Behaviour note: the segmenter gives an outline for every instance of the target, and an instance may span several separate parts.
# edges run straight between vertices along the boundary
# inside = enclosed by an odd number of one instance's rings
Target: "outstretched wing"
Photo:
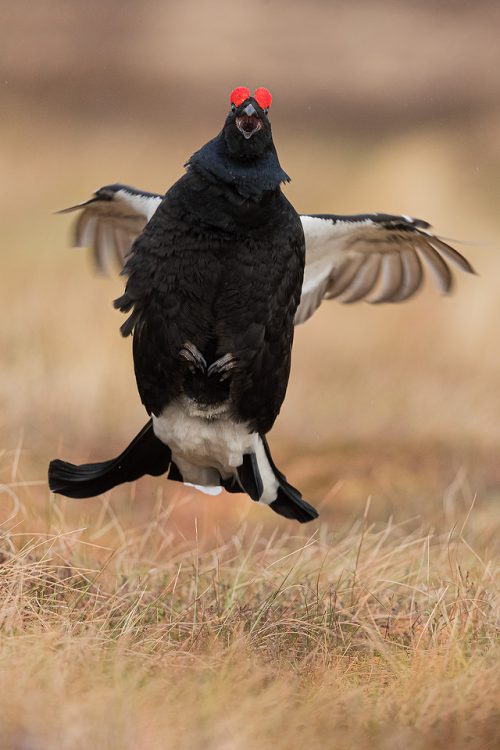
[[[409,217],[374,213],[348,216],[328,215],[301,215],[306,242],[306,264],[300,304],[295,317],[295,325],[303,323],[312,315],[324,299],[336,298],[343,303],[351,303],[363,300],[371,303],[400,302],[413,296],[422,285],[424,277],[424,269],[430,271],[439,290],[443,293],[451,292],[453,277],[450,265],[468,273],[475,273],[466,258],[431,232],[427,222]]]
[[[140,234],[162,201],[162,195],[143,191],[122,184],[114,184],[99,188],[89,200],[58,212],[62,214],[81,211],[73,227],[73,247],[88,247],[92,249],[97,269],[102,272],[108,272],[114,267],[121,269],[133,243]]]
[[[295,318],[295,325],[305,322],[325,299],[337,298],[340,302],[351,303],[363,300],[373,304],[401,302],[413,296],[423,284],[425,268],[431,273],[441,293],[450,293],[453,283],[452,266],[468,273],[475,272],[464,256],[431,232],[429,222],[404,216],[373,213],[347,216],[329,214],[301,215],[306,245],[306,261],[301,300]],[[74,247],[91,247],[98,270],[106,273],[114,267],[121,269],[131,247],[161,203],[163,196],[119,184],[103,186],[87,201],[59,212],[81,211],[74,225]]]

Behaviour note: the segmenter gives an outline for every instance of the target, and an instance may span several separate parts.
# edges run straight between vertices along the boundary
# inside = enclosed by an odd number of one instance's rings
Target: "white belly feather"
[[[222,414],[214,418],[201,415],[187,399],[181,399],[169,405],[158,417],[153,415],[153,427],[156,436],[171,449],[172,459],[179,469],[185,482],[202,487],[216,488],[220,483],[219,473],[224,479],[236,476],[236,470],[243,462],[243,454],[255,453],[264,488],[260,501],[266,504],[274,501],[277,495],[278,483],[265,454],[264,447],[258,433],[250,433],[245,424],[234,422],[228,415]]]

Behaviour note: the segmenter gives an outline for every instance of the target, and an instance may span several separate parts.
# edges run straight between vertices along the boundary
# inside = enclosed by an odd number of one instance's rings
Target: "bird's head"
[[[268,118],[268,114],[272,99],[270,92],[264,88],[257,88],[252,96],[248,88],[244,87],[238,87],[231,92],[230,99],[230,110],[223,129],[223,133],[228,149],[232,156],[244,159],[251,159],[263,155],[272,144],[272,135],[270,122]]]
[[[186,166],[206,178],[230,185],[234,193],[245,200],[259,201],[264,193],[277,190],[281,183],[288,182],[289,178],[280,165],[274,144],[268,114],[272,99],[271,95],[266,88],[257,88],[252,96],[248,88],[238,87],[230,94],[230,109],[221,132],[191,156]],[[230,200],[235,200],[234,194]]]

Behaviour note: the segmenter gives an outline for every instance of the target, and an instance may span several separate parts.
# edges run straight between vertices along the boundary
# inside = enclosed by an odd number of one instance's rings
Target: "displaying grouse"
[[[231,95],[231,109],[221,133],[190,158],[185,175],[163,196],[116,184],[100,188],[89,201],[64,211],[81,211],[75,226],[75,245],[92,247],[98,268],[105,271],[115,259],[128,277],[125,293],[114,305],[131,314],[121,329],[123,335],[134,334],[134,360],[139,394],[152,418],[120,456],[107,462],[75,466],[56,459],[48,470],[51,490],[72,497],[89,497],[148,473],[190,483],[206,491],[221,485],[231,492],[245,492],[282,515],[305,523],[318,515],[274,465],[265,436],[276,419],[287,388],[294,325],[306,321],[325,298],[338,298],[343,302],[398,302],[410,298],[422,285],[424,264],[430,269],[441,292],[452,290],[451,264],[468,273],[474,270],[463,256],[431,232],[427,221],[384,214],[298,216],[279,187],[289,179],[278,162],[268,117],[271,96],[267,90],[237,88]]]
[[[120,329],[125,337],[133,333],[134,365],[140,397],[152,419],[118,459],[79,467],[53,460],[48,471],[51,490],[73,497],[87,497],[143,475],[167,472],[169,478],[204,487],[223,486],[231,492],[245,491],[252,499],[268,505],[279,514],[305,522],[318,517],[315,509],[305,502],[274,465],[265,436],[274,424],[285,395],[289,376],[295,314],[301,297],[305,252],[304,235],[300,218],[281,191],[281,184],[289,180],[278,160],[268,117],[271,96],[266,89],[257,89],[252,97],[248,89],[238,87],[230,96],[231,108],[221,133],[189,158],[185,175],[170,189],[135,244],[123,270],[128,277],[124,295],[115,301],[115,307],[130,315]]]

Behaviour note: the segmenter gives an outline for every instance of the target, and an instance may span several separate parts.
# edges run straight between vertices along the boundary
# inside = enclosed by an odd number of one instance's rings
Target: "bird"
[[[123,336],[132,334],[135,372],[140,397],[151,419],[119,456],[108,461],[77,466],[56,458],[49,466],[50,490],[74,498],[90,497],[147,474],[167,476],[211,494],[219,491],[246,492],[252,500],[267,505],[278,514],[302,523],[314,520],[319,514],[275,466],[266,437],[278,415],[287,390],[294,327],[309,319],[325,298],[349,304],[363,300],[372,304],[401,302],[413,296],[422,285],[426,266],[443,294],[452,291],[452,267],[474,274],[470,261],[433,232],[428,222],[408,216],[377,213],[349,215],[296,213],[280,187],[290,179],[279,163],[268,116],[272,98],[268,89],[238,87],[230,94],[230,107],[221,132],[190,157],[184,174],[163,196],[117,183],[99,188],[90,199],[59,213],[80,212],[74,226],[74,245],[91,247],[98,270],[109,271],[114,262],[127,278],[124,294],[114,302],[116,308],[130,315],[120,329]]]
[[[222,486],[230,492],[246,492],[252,500],[265,504],[277,513],[304,523],[319,515],[274,465],[266,437],[277,417],[286,392],[289,377],[295,313],[300,300],[304,270],[305,244],[301,220],[280,187],[290,179],[279,163],[268,114],[272,96],[263,86],[251,93],[246,87],[238,87],[230,95],[230,107],[221,132],[190,157],[184,175],[169,189],[146,227],[135,241],[123,270],[127,280],[124,293],[113,305],[128,316],[120,331],[124,337],[133,334],[133,351],[137,388],[151,420],[117,459],[78,467],[56,459],[49,467],[49,486],[53,491],[73,497],[88,497],[143,474],[167,473],[168,478],[207,488]]]

